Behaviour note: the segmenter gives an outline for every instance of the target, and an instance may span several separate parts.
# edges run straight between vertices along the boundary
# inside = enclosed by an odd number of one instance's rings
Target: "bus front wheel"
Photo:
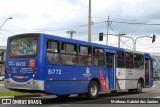
[[[94,99],[98,97],[99,91],[99,87],[98,82],[93,80],[93,81],[90,82],[88,87],[88,91],[87,96],[86,94],[87,99]]]

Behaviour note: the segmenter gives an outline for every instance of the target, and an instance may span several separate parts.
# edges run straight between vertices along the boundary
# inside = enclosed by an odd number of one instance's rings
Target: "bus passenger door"
[[[149,80],[150,76],[150,60],[147,58],[145,58],[145,86],[149,86],[150,84]]]
[[[115,53],[107,52],[106,53],[106,68],[108,73],[106,74],[108,74],[106,78],[106,85],[108,90],[112,90],[115,89]]]

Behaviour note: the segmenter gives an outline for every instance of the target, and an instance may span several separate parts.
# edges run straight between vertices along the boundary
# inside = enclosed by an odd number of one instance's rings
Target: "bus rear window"
[[[11,53],[9,53],[11,57],[24,56],[29,56],[36,55],[37,51],[38,43],[38,39],[34,37],[26,37],[28,38],[22,37],[24,38],[15,38],[10,40],[10,50],[9,52]]]

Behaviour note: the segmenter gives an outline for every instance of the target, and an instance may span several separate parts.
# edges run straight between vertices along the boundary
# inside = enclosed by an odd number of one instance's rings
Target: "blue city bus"
[[[24,34],[20,34],[9,37],[7,43],[6,65],[5,74],[5,78],[4,83],[6,88],[9,89],[19,91],[39,91],[49,93],[56,95],[60,97],[67,97],[72,94],[85,95],[88,99],[93,99],[98,97],[99,92],[104,92],[109,91],[114,93],[118,90],[127,90],[134,93],[140,93],[144,87],[151,87],[153,84],[153,68],[152,59],[149,53],[141,52],[105,45],[88,42],[77,40],[51,35],[39,33],[26,33]]]

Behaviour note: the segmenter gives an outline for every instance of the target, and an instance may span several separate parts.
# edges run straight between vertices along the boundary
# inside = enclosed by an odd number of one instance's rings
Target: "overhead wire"
[[[3,39],[9,38],[1,32],[0,33],[3,37],[6,37],[4,38]]]
[[[50,28],[38,29],[18,29],[8,30],[11,31],[52,31],[63,30],[67,29],[76,28],[88,26],[88,24],[81,24],[81,25],[67,26],[54,28]],[[147,25],[158,25],[159,27],[160,24],[158,23],[144,23],[138,22],[140,23],[132,22],[118,21],[114,21],[116,20],[112,21],[109,21],[109,22],[113,23],[128,24],[132,24]],[[92,25],[100,24],[108,22],[108,21],[102,21],[98,22],[92,22]]]
[[[16,33],[15,33],[9,30],[1,29],[0,30],[13,34],[18,34]]]
[[[116,21],[112,21],[110,22],[119,23],[129,24],[133,24],[146,25],[158,25],[159,27],[160,23],[144,23],[138,22],[140,23],[130,22],[126,22]]]
[[[120,41],[124,44],[129,48],[134,49],[132,48],[124,43],[125,42],[120,39]],[[114,30],[113,29],[109,23],[109,26],[114,33],[115,34],[116,34]]]
[[[34,32],[38,31],[37,32],[43,31],[41,32],[47,31],[51,31],[64,30],[73,28],[77,28],[84,27],[88,26],[88,24],[81,24],[81,25],[67,26],[62,27],[52,28],[38,29],[15,29],[11,30],[1,29],[0,30],[2,30],[9,33],[14,34],[18,34],[12,31],[27,31],[25,32],[30,31],[36,31]],[[144,23],[138,22],[140,23],[134,22],[130,22],[122,21],[118,21],[112,20],[114,21],[110,21],[109,22],[114,23],[126,24],[130,24],[137,25],[135,24],[142,25],[154,25],[159,26],[160,24],[160,23]],[[102,24],[107,22],[109,21],[101,21],[99,22],[92,23],[92,25],[101,24]],[[122,44],[123,42],[124,44],[122,46],[125,44],[129,49],[130,48],[132,49],[134,49],[129,46],[127,45],[125,43],[127,42],[125,42],[121,40]],[[109,27],[116,35],[116,33],[113,28],[112,28],[110,24],[109,23]]]

